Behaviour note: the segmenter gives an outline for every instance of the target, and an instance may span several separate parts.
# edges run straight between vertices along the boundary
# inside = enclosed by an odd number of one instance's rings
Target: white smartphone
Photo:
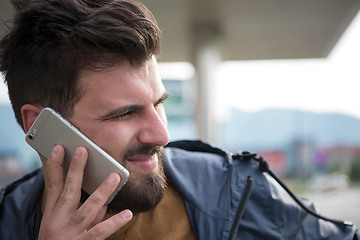
[[[88,157],[86,167],[85,165],[82,187],[83,190],[90,195],[94,192],[110,173],[116,172],[120,175],[121,179],[120,183],[112,194],[107,200],[106,204],[110,203],[114,197],[128,180],[129,176],[129,172],[113,158],[83,134],[74,126],[53,109],[49,108],[44,108],[39,115],[25,136],[26,142],[47,160],[50,156],[54,147],[59,144],[63,146],[65,150],[64,167],[64,173],[67,173],[71,159],[77,147],[82,146],[86,148],[88,152]]]

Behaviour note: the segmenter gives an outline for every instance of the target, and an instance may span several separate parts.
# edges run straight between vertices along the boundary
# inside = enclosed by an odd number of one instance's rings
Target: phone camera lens
[[[31,134],[27,137],[31,140],[33,139],[33,135]]]

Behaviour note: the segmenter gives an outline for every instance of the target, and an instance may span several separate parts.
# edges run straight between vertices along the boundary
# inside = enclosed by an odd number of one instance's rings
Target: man
[[[26,133],[42,109],[50,106],[60,113],[82,132],[129,170],[130,179],[108,206],[104,205],[108,197],[120,181],[119,176],[113,173],[89,197],[81,193],[82,176],[87,159],[87,150],[83,147],[78,147],[71,161],[68,173],[64,176],[62,166],[65,149],[60,145],[56,146],[48,160],[40,156],[43,167],[1,190],[0,195],[0,239],[215,239],[347,239],[357,239],[360,231],[354,227],[319,219],[301,209],[278,185],[256,168],[257,164],[247,157],[239,157],[245,161],[234,160],[232,155],[203,143],[187,141],[168,144],[167,121],[162,103],[168,96],[158,74],[156,57],[160,50],[160,31],[151,13],[141,4],[133,0],[30,0],[13,2],[17,12],[13,27],[1,42],[0,69],[4,73],[16,119]]]

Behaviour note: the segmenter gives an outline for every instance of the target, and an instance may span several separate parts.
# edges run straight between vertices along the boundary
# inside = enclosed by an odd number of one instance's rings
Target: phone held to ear
[[[63,146],[65,150],[64,167],[64,173],[67,173],[72,157],[77,147],[82,146],[86,148],[88,152],[88,159],[84,170],[84,174],[82,186],[83,190],[90,195],[96,190],[109,174],[115,172],[119,174],[121,178],[121,180],[119,184],[107,201],[106,204],[110,203],[114,197],[126,183],[129,177],[129,172],[113,158],[83,134],[75,127],[54,110],[50,108],[44,108],[39,115],[27,133],[25,137],[27,143],[46,159],[50,157],[54,147],[59,144]]]

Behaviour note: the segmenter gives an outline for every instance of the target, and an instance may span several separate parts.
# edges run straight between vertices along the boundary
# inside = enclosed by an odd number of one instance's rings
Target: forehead
[[[142,67],[134,67],[128,62],[123,62],[120,64],[107,68],[95,70],[83,70],[79,77],[79,88],[82,93],[82,96],[78,103],[91,101],[101,106],[96,107],[103,107],[107,105],[112,106],[122,104],[129,104],[140,103],[145,104],[145,102],[152,101],[161,97],[165,90],[158,72],[156,59],[152,58],[146,62]]]

